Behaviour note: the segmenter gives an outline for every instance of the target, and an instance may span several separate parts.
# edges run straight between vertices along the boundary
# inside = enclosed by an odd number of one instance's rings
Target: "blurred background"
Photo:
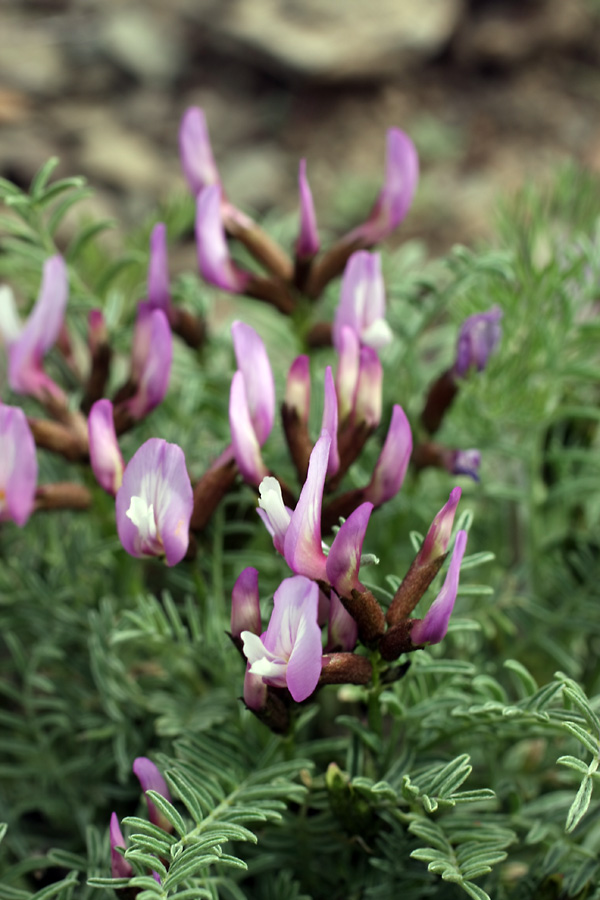
[[[88,203],[87,214],[115,216],[127,227],[138,223],[175,190],[183,190],[177,147],[178,124],[185,108],[194,103],[205,108],[215,155],[227,190],[235,204],[259,214],[295,211],[298,159],[305,156],[320,221],[331,225],[344,214],[345,185],[352,179],[353,190],[374,197],[382,177],[386,128],[396,125],[410,133],[419,148],[423,177],[416,204],[398,238],[419,236],[432,254],[445,252],[455,241],[473,243],[492,235],[497,197],[518,188],[530,174],[544,180],[564,157],[573,157],[593,171],[600,172],[600,2],[594,0],[251,0],[2,0],[0,7],[0,174],[24,186],[50,154],[62,158],[57,175],[86,175],[98,193]]]

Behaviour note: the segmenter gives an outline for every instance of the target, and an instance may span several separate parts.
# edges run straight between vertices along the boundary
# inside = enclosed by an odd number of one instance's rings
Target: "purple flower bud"
[[[237,365],[243,376],[250,415],[256,436],[261,447],[265,443],[273,427],[275,411],[275,385],[269,359],[263,342],[255,330],[241,321],[234,321],[231,328]]]
[[[326,558],[323,552],[321,537],[321,513],[323,492],[327,469],[331,437],[324,431],[311,452],[307,476],[296,507],[292,514],[284,505],[280,487],[275,478],[269,476],[262,481],[259,487],[259,502],[261,517],[273,537],[274,547],[281,553],[292,570],[297,574],[318,580],[326,580]]]
[[[467,543],[467,531],[458,531],[450,564],[443,586],[428,612],[423,620],[418,620],[412,628],[410,635],[411,641],[415,645],[439,643],[446,635],[449,621],[457,595],[460,571],[460,567]]]
[[[306,174],[306,160],[302,159],[299,165],[300,228],[300,232],[296,244],[296,254],[299,259],[310,259],[318,253],[320,246],[313,200]]]
[[[372,502],[365,502],[352,512],[336,534],[327,558],[326,567],[327,579],[339,596],[350,596],[353,590],[358,590],[361,594],[365,589],[358,579],[364,538],[373,507]]]
[[[383,240],[401,223],[410,208],[419,177],[419,166],[417,152],[411,139],[398,128],[388,129],[385,174],[385,182],[367,221],[347,235],[345,241],[359,241],[369,247]]]
[[[213,156],[204,113],[202,109],[197,107],[191,107],[185,111],[181,124],[179,135],[180,157],[183,171],[192,193],[197,196],[203,188],[220,182],[219,174]]]
[[[102,310],[98,309],[93,309],[89,311],[88,320],[88,344],[92,357],[95,356],[101,346],[105,345],[108,341],[108,334],[105,319]]]
[[[396,495],[402,486],[412,451],[412,434],[408,420],[402,408],[396,404],[393,408],[392,417],[387,436],[377,463],[370,483],[364,492],[364,496],[376,506],[388,501]]]
[[[295,411],[302,423],[308,423],[310,407],[310,395],[311,391],[309,357],[302,354],[295,359],[289,369],[286,385],[285,402],[286,406]]]
[[[249,631],[255,634],[260,634],[262,630],[261,621],[258,585],[258,571],[252,567],[247,567],[239,575],[232,590],[231,635],[235,638],[239,637],[243,631]]]
[[[172,336],[167,317],[161,309],[149,310],[140,304],[134,332],[132,351],[132,376],[137,385],[136,394],[127,402],[128,410],[134,419],[140,420],[161,403],[168,389],[172,360]]]
[[[221,207],[221,189],[218,183],[203,189],[197,198],[196,231],[196,240],[200,273],[206,281],[226,291],[234,293],[243,293],[249,283],[250,275],[234,265],[230,257],[223,225]]]
[[[111,853],[111,873],[113,878],[127,878],[131,877],[133,873],[133,869],[129,862],[117,851],[117,847],[125,849],[126,844],[121,831],[117,815],[114,811],[111,815],[109,831],[109,837]]]
[[[327,470],[327,475],[330,477],[334,476],[339,470],[340,462],[337,437],[338,427],[338,413],[337,400],[334,382],[331,367],[327,366],[325,374],[325,383],[324,406],[322,422],[322,431],[326,431],[331,436],[331,445],[329,455]]]
[[[349,258],[343,276],[340,301],[336,310],[333,331],[333,342],[336,349],[341,353],[341,329],[345,326],[352,328],[361,343],[374,349],[379,349],[389,344],[392,339],[392,332],[385,319],[385,289],[381,269],[381,256],[362,250],[355,253]]]
[[[267,630],[261,637],[248,631],[242,633],[244,652],[248,660],[250,673],[261,677],[266,684],[278,687],[287,687],[295,702],[301,702],[309,697],[315,690],[321,673],[322,659],[321,631],[317,621],[319,587],[316,583],[302,576],[294,576],[283,581],[274,594],[274,606]]]
[[[340,330],[338,352],[339,357],[336,375],[336,389],[338,401],[338,413],[340,421],[344,422],[353,411],[359,375],[360,361],[360,347],[357,333],[350,326],[342,326]]]
[[[159,223],[153,228],[150,239],[150,254],[147,283],[148,305],[150,309],[160,309],[168,316],[170,311],[171,301],[168,269],[166,225]]]
[[[468,449],[466,450],[446,450],[442,455],[442,459],[445,467],[452,475],[463,475],[468,476],[475,481],[479,481],[479,469],[481,461],[481,454],[479,450],[475,449]]]
[[[115,432],[112,402],[107,399],[102,399],[93,404],[89,414],[88,423],[90,460],[93,473],[101,487],[114,497],[122,484],[124,463]]]
[[[457,375],[464,376],[473,365],[480,372],[486,367],[489,357],[497,346],[501,337],[501,328],[499,323],[503,313],[499,306],[495,306],[486,312],[473,315],[467,318],[462,326],[458,337],[456,362],[455,360],[454,371]]]
[[[359,374],[354,405],[354,424],[360,424],[364,423],[370,428],[376,428],[381,420],[382,408],[382,396],[383,370],[376,350],[364,345],[360,352]]]
[[[11,520],[21,527],[26,523],[32,513],[34,504],[38,470],[35,443],[25,415],[19,407],[6,406],[0,403],[0,522]]]
[[[451,492],[448,501],[435,516],[415,560],[415,565],[426,566],[445,554],[450,540],[452,529],[457,508],[462,492],[460,487],[455,487]]]
[[[243,694],[244,702],[248,708],[255,711],[259,711],[265,707],[267,700],[267,685],[260,675],[254,674],[250,671],[250,665],[248,663],[244,679]]]
[[[189,525],[193,507],[193,491],[186,468],[184,454],[180,447],[160,439],[150,439],[141,446],[125,468],[122,484],[116,496],[116,515],[119,538],[126,551],[134,557],[151,556],[166,556],[167,565],[172,566],[181,561],[187,551],[189,540]]]
[[[133,767],[133,772],[139,780],[142,790],[145,795],[147,791],[152,790],[164,797],[167,801],[171,802],[171,796],[165,780],[155,764],[149,758],[143,757],[139,757],[134,760]],[[169,832],[172,831],[172,825],[159,811],[151,799],[147,797],[148,810],[150,821],[164,830]]]
[[[21,325],[17,314],[13,295],[9,288],[3,288],[0,292],[0,333],[8,346],[9,360],[8,374],[10,387],[14,392],[34,396],[42,401],[47,393],[57,398],[64,399],[63,391],[42,370],[42,358],[58,339],[63,322],[68,295],[68,279],[66,266],[62,257],[57,255],[46,260],[43,269],[42,283],[36,304],[25,325]]]

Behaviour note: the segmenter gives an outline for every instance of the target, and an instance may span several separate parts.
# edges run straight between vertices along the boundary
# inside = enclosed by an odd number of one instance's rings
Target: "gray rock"
[[[169,84],[177,77],[184,62],[183,50],[174,28],[174,21],[166,15],[163,19],[159,14],[135,7],[127,9],[115,7],[107,11],[100,29],[99,46],[115,63],[142,82],[148,82],[155,85]]]
[[[234,0],[221,5],[218,12],[206,17],[205,26],[224,47],[258,60],[271,69],[314,80],[333,82],[361,79],[376,80],[403,70],[438,53],[452,37],[463,13],[464,0],[372,0],[367,6],[363,0],[252,0]]]

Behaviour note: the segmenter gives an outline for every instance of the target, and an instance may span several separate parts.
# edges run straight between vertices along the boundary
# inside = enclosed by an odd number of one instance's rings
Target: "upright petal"
[[[178,446],[159,439],[150,439],[138,449],[126,467],[123,476],[123,482],[116,496],[116,515],[119,538],[126,551],[135,557],[165,555],[169,566],[176,565],[185,555],[189,541],[189,524],[193,508],[193,491],[186,468],[183,451]]]
[[[500,323],[503,313],[500,307],[496,306],[486,312],[476,314],[467,318],[462,326],[458,337],[456,361],[454,367],[455,373],[460,376],[465,375],[469,368],[474,367],[481,372],[486,366],[489,358],[499,342],[501,337],[501,328]]]
[[[327,469],[327,475],[331,477],[338,472],[340,464],[337,435],[338,431],[338,411],[336,394],[332,371],[330,366],[328,366],[325,373],[324,406],[322,424],[322,431],[326,431],[331,436],[331,444]]]
[[[183,171],[192,193],[196,196],[204,187],[219,183],[219,176],[212,152],[204,111],[198,107],[191,107],[185,111],[180,127],[179,136],[180,157]]]
[[[258,584],[258,571],[252,567],[247,567],[239,575],[232,590],[231,629],[231,635],[235,638],[240,636],[243,631],[249,631],[258,635],[262,632]]]
[[[136,325],[136,333],[143,334],[143,339],[146,343],[144,356],[138,351],[136,363],[138,370],[138,384],[136,393],[128,403],[130,413],[136,419],[141,419],[161,403],[168,389],[173,353],[171,331],[167,317],[161,309],[155,309],[145,317],[141,316],[139,332]]]
[[[170,290],[168,268],[166,225],[159,223],[153,228],[150,239],[150,253],[147,283],[147,297],[151,309],[161,309],[166,315],[170,311]]]
[[[412,450],[412,434],[408,420],[402,408],[396,404],[393,408],[392,417],[387,436],[374,471],[370,484],[364,491],[364,496],[376,506],[380,505],[395,496],[401,488],[406,472]]]
[[[264,444],[273,427],[275,408],[275,385],[269,359],[263,341],[252,327],[240,321],[235,321],[231,329],[237,365],[243,376],[250,415],[260,447]]]
[[[38,470],[35,443],[25,415],[21,409],[0,404],[0,522],[10,520],[22,527],[30,517],[34,504]]]
[[[424,619],[416,622],[412,629],[410,636],[413,644],[430,644],[439,643],[446,635],[449,621],[457,595],[460,571],[460,567],[467,543],[467,531],[458,531],[449,568],[443,586]]]
[[[109,837],[111,853],[111,873],[113,878],[126,878],[131,877],[133,873],[133,869],[129,862],[119,853],[116,848],[126,848],[126,844],[121,831],[117,815],[114,811],[110,819]]]
[[[377,427],[381,419],[382,409],[382,397],[383,369],[376,350],[364,345],[360,351],[359,373],[354,404],[354,424],[360,424],[365,423],[368,427],[373,429]]]
[[[333,331],[334,346],[339,349],[342,327],[347,326],[354,330],[362,344],[378,349],[389,343],[392,337],[392,333],[385,319],[385,289],[381,269],[381,256],[362,250],[355,253],[349,258],[343,275],[340,301],[336,310]]]
[[[171,802],[171,796],[165,780],[155,764],[149,758],[143,757],[139,757],[134,760],[133,767],[133,771],[140,783],[143,793],[151,790],[163,796],[167,801]],[[147,797],[149,816],[152,823],[162,828],[166,831],[171,831],[172,827],[170,823],[159,811],[151,799]]]
[[[340,422],[344,422],[353,411],[358,381],[360,364],[360,347],[357,333],[349,326],[345,325],[340,328],[339,341],[336,347],[338,354],[338,365],[336,373],[336,388],[338,403],[338,413]]]
[[[345,608],[336,593],[332,592],[330,603],[330,609],[328,625],[328,632],[327,645],[328,649],[332,649],[344,651],[352,651],[356,644],[358,637],[358,627],[356,622]]]
[[[299,259],[309,259],[318,253],[320,246],[313,200],[306,174],[306,159],[301,159],[299,166],[299,175],[298,179],[300,204],[300,229],[298,238],[296,242],[296,254]]]
[[[88,423],[90,459],[92,470],[100,486],[110,494],[115,496],[121,485],[123,477],[124,463],[115,432],[112,402],[107,399],[102,399],[93,404],[88,417]]]
[[[196,240],[200,273],[206,281],[226,291],[242,294],[249,282],[249,274],[236,267],[231,260],[224,231],[221,212],[221,189],[218,183],[203,189],[197,198],[196,231]]]
[[[295,410],[301,422],[307,424],[310,410],[310,397],[311,389],[309,356],[300,354],[293,362],[289,370],[286,383],[285,403],[288,408]]]
[[[462,492],[460,487],[455,487],[451,492],[447,502],[434,518],[416,558],[416,565],[425,566],[446,553],[450,539],[456,511]]]
[[[267,475],[261,482],[259,486],[259,510],[257,510],[263,522],[271,534],[276,550],[283,555],[284,551],[284,540],[291,521],[291,514],[284,504],[280,485],[276,478]]]
[[[303,487],[284,539],[284,556],[292,571],[310,578],[326,580],[326,572],[325,567],[326,559],[322,549],[321,532],[321,515],[323,491],[327,470],[331,441],[330,435],[324,432],[315,445],[311,454],[306,481]]]
[[[378,243],[391,233],[402,222],[410,207],[418,181],[419,171],[418,156],[414,144],[404,132],[397,128],[388,129],[385,174],[385,182],[367,221],[346,236],[346,241],[361,241],[368,246]]]
[[[260,446],[251,417],[246,390],[246,385],[242,372],[237,370],[232,379],[230,392],[229,419],[233,451],[236,462],[242,476],[247,483],[254,485],[258,485],[268,472],[262,460]]]
[[[327,578],[336,592],[341,596],[350,596],[353,589],[362,593],[365,589],[358,579],[364,538],[373,507],[373,503],[365,502],[352,512],[336,534],[327,558],[326,567]]]

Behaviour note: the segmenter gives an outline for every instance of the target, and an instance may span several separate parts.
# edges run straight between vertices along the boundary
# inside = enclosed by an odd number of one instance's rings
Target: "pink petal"
[[[324,406],[322,422],[322,431],[326,431],[331,436],[331,443],[327,471],[327,476],[333,476],[338,472],[340,464],[337,436],[338,430],[338,415],[337,400],[334,382],[331,367],[327,366],[325,374],[325,383]]]
[[[115,850],[118,847],[125,849],[126,844],[121,831],[117,815],[113,812],[110,819],[109,837],[111,852],[111,873],[113,878],[129,878],[133,873],[133,869],[129,862],[120,854]]]
[[[345,608],[336,593],[332,592],[330,603],[330,613],[328,627],[328,636],[327,643],[329,648],[338,648],[344,651],[352,651],[356,645],[358,636],[358,627],[355,621]]]
[[[301,575],[284,580],[274,594],[274,607],[270,622],[263,639],[266,648],[280,657],[288,661],[286,675],[287,686],[294,700],[300,702],[312,694],[316,687],[320,675],[322,654],[321,631],[317,623],[318,599],[319,590],[317,584]]]
[[[107,399],[102,399],[92,405],[88,418],[88,424],[90,460],[92,470],[100,486],[114,497],[122,483],[124,463],[117,439],[114,424],[112,402]]]
[[[325,564],[326,560],[322,549],[321,532],[321,516],[323,489],[327,472],[328,460],[331,443],[331,437],[325,431],[316,443],[310,456],[307,478],[303,487],[284,539],[284,556],[292,571],[310,578],[326,580]]]
[[[263,342],[255,330],[241,321],[234,321],[231,328],[235,354],[238,367],[244,378],[246,395],[250,414],[259,444],[263,445],[272,430],[275,412],[275,385],[269,359]]]
[[[252,567],[247,567],[239,575],[232,590],[231,627],[231,635],[238,638],[244,630],[258,635],[262,632],[258,584],[258,571]]]
[[[179,135],[180,157],[183,170],[191,190],[195,197],[205,186],[219,184],[219,176],[212,152],[205,116],[203,110],[197,107],[192,107],[185,111],[181,124]]]
[[[288,407],[296,411],[300,420],[306,424],[308,420],[310,408],[310,395],[311,391],[310,376],[310,368],[309,357],[306,355],[300,355],[293,362],[289,370],[286,383],[285,402]]]
[[[237,370],[232,379],[230,392],[229,419],[233,451],[237,465],[245,481],[254,485],[258,485],[268,472],[262,460],[260,446],[251,417],[246,390],[246,384],[242,372]]]
[[[299,165],[299,176],[300,220],[300,230],[296,245],[296,255],[301,259],[306,259],[314,256],[319,250],[320,246],[313,200],[306,174],[306,160],[302,159]]]
[[[401,487],[406,473],[412,450],[412,434],[408,420],[402,408],[396,404],[393,408],[392,417],[387,436],[370,483],[363,494],[376,506],[388,501],[397,494]]]
[[[206,281],[226,291],[240,294],[246,289],[250,275],[235,266],[231,261],[221,215],[221,187],[217,184],[204,188],[198,196],[196,220],[196,240],[200,273]]]
[[[0,521],[12,520],[21,527],[27,522],[33,510],[38,470],[35,443],[25,415],[21,409],[0,404]]]
[[[386,345],[391,339],[391,331],[384,319],[385,311],[385,291],[381,268],[381,260],[379,255],[362,250],[355,252],[349,259],[343,275],[340,301],[336,310],[333,331],[333,342],[338,350],[341,337],[341,329],[345,326],[352,328],[358,336],[361,343],[377,349]]]
[[[354,405],[359,374],[360,358],[360,349],[358,335],[350,326],[342,326],[340,330],[339,342],[336,346],[339,357],[335,381],[338,403],[338,414],[340,422],[344,422],[354,409]]]
[[[336,534],[327,558],[326,567],[327,578],[337,593],[341,596],[350,596],[353,589],[363,592],[364,588],[358,580],[363,542],[373,506],[371,502],[365,502],[352,512]]]
[[[133,341],[137,343],[137,353],[136,366],[139,370],[137,392],[128,403],[130,413],[137,420],[143,418],[163,401],[169,385],[173,351],[171,331],[167,317],[161,309],[155,309],[148,314],[139,316],[139,328],[136,322],[136,335]]]
[[[273,539],[275,549],[283,555],[285,537],[291,521],[291,513],[284,505],[282,496],[281,487],[277,479],[272,476],[265,476],[259,486],[259,506],[257,512]]]
[[[451,492],[447,502],[435,516],[417,556],[418,565],[425,566],[446,553],[450,539],[456,511],[462,492],[460,487],[455,487]]]
[[[363,346],[360,351],[359,375],[357,385],[354,407],[354,423],[359,424],[364,423],[371,428],[377,427],[381,419],[382,409],[382,394],[383,372],[382,366],[376,351],[367,346]]]
[[[171,802],[171,796],[165,780],[155,764],[149,758],[143,757],[139,757],[134,760],[133,767],[133,771],[140,783],[143,793],[151,790],[163,796],[167,801]],[[154,803],[147,797],[149,815],[151,822],[167,831],[172,831],[172,826],[158,810]]]
[[[443,586],[424,619],[416,622],[411,631],[411,640],[413,644],[438,643],[444,638],[447,632],[449,620],[453,609],[457,594],[460,572],[460,567],[467,543],[467,531],[458,531],[449,568]]]
[[[166,226],[162,223],[158,223],[152,231],[150,239],[150,255],[148,272],[147,295],[151,309],[161,309],[166,315],[170,311],[170,290],[168,269],[167,242]]]

